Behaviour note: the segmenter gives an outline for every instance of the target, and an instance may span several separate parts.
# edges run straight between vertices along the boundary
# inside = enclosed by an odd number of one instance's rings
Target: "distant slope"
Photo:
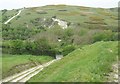
[[[108,81],[106,76],[111,70],[112,64],[117,62],[118,50],[118,46],[117,42],[113,42],[111,41],[109,42],[98,42],[94,44],[85,46],[80,49],[78,49],[74,51],[65,57],[61,60],[48,67],[38,74],[29,80],[29,82],[53,82],[51,81],[58,82],[91,82],[99,82]]]
[[[18,17],[10,22],[12,28],[13,27],[23,26],[26,27],[24,26],[31,28],[39,28],[40,26],[40,25],[44,27],[45,26],[40,24],[44,23],[44,21],[49,23],[44,25],[48,26],[47,25],[49,24],[50,27],[51,23],[51,21],[50,23],[52,17],[55,16],[59,19],[64,20],[68,22],[72,23],[71,26],[72,26],[73,22],[75,24],[80,24],[80,27],[85,27],[86,24],[91,25],[101,25],[102,27],[106,26],[110,27],[108,26],[116,26],[117,22],[117,11],[115,12],[112,10],[116,8],[110,9],[98,8],[94,8],[78,6],[61,5],[46,5],[48,6],[39,7],[25,8],[25,9]],[[4,15],[3,13],[3,18],[4,20],[2,21],[5,21],[5,19],[9,18],[17,13],[18,10],[10,10],[12,11],[8,10],[10,11],[5,11],[5,12],[3,11]],[[47,20],[42,20],[45,18]]]

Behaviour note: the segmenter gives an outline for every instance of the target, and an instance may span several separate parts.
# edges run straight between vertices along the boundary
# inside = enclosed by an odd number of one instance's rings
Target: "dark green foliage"
[[[17,16],[16,19],[17,20],[22,16]]]
[[[5,10],[2,10],[2,15],[4,15],[7,11],[7,9],[3,9]]]
[[[2,38],[5,40],[14,40],[18,39],[23,40],[27,39],[33,35],[37,33],[37,30],[39,33],[39,30],[31,29],[24,27],[11,28],[10,25],[3,25],[2,32]]]
[[[38,40],[33,42],[31,48],[32,46],[32,52],[33,50],[32,54],[40,55],[44,55],[55,56],[55,52],[53,51],[51,46],[49,44],[45,38],[41,39]]]
[[[67,55],[76,49],[74,45],[68,45],[64,47],[63,48],[62,52],[63,56],[65,56]]]
[[[6,15],[2,16],[2,22],[4,22],[8,20],[8,16],[4,16]]]
[[[58,16],[52,16],[52,18],[56,18]]]
[[[24,42],[20,40],[14,40],[10,47],[12,55],[13,54],[23,54],[23,53],[25,49]]]
[[[68,10],[57,10],[59,11],[63,11],[63,12]]]
[[[112,31],[105,31],[97,33],[93,36],[94,42],[99,41],[111,41],[113,36],[113,35]]]
[[[46,39],[42,38],[44,39],[40,39],[36,41],[26,41],[18,40],[14,40],[3,42],[3,46],[2,44],[3,49],[3,53],[10,54],[26,54],[41,55],[46,55],[53,56],[54,57],[57,51],[48,43]]]

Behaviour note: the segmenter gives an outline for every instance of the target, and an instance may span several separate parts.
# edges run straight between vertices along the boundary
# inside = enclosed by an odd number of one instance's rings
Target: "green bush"
[[[11,53],[16,54],[23,54],[25,49],[24,42],[21,40],[14,40],[11,45],[10,47],[12,51]]]
[[[69,55],[68,54],[76,49],[75,46],[71,45],[68,45],[64,47],[62,51],[63,56]]]
[[[113,40],[113,35],[112,31],[108,30],[109,31],[105,30],[107,31],[98,32],[94,34],[93,38],[94,42],[101,41],[109,41]]]

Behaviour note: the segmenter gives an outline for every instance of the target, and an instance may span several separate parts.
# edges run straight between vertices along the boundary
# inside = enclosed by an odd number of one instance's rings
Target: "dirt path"
[[[60,59],[55,59],[51,61],[42,65],[39,65],[30,69],[24,71],[18,74],[16,74],[12,76],[6,78],[1,81],[0,80],[0,84],[2,82],[26,82],[27,81],[32,77],[37,74],[41,71],[46,67],[53,63],[54,62]]]
[[[18,10],[20,11],[15,15],[6,21],[4,24],[7,24],[13,19],[19,15],[21,14],[19,13],[21,13],[23,9],[22,10]]]

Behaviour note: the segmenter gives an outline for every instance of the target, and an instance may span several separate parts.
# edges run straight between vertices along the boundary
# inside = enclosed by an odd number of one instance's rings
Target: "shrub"
[[[96,33],[95,34],[93,37],[94,42],[99,41],[111,41],[113,36],[113,35],[112,31],[108,30],[105,31]]]
[[[2,15],[4,15],[7,11],[7,9],[3,9],[5,10],[2,10]]]
[[[65,36],[70,37],[73,35],[73,29],[66,29],[65,32]]]
[[[17,16],[16,19],[17,20],[22,16]]]
[[[13,41],[11,46],[12,54],[23,54],[25,49],[24,42],[21,40],[17,40]]]
[[[7,41],[3,42],[3,46],[2,44],[3,49],[3,53],[7,53],[8,55],[8,53],[11,54],[23,54],[25,49],[24,42],[21,40],[9,40],[11,41]]]
[[[64,47],[63,48],[62,52],[63,56],[69,55],[68,54],[76,49],[75,46],[71,45],[68,45]]]
[[[57,11],[68,11],[64,9],[62,10],[63,9]]]
[[[8,16],[4,16],[6,15],[2,16],[2,22],[4,22],[8,20]]]

